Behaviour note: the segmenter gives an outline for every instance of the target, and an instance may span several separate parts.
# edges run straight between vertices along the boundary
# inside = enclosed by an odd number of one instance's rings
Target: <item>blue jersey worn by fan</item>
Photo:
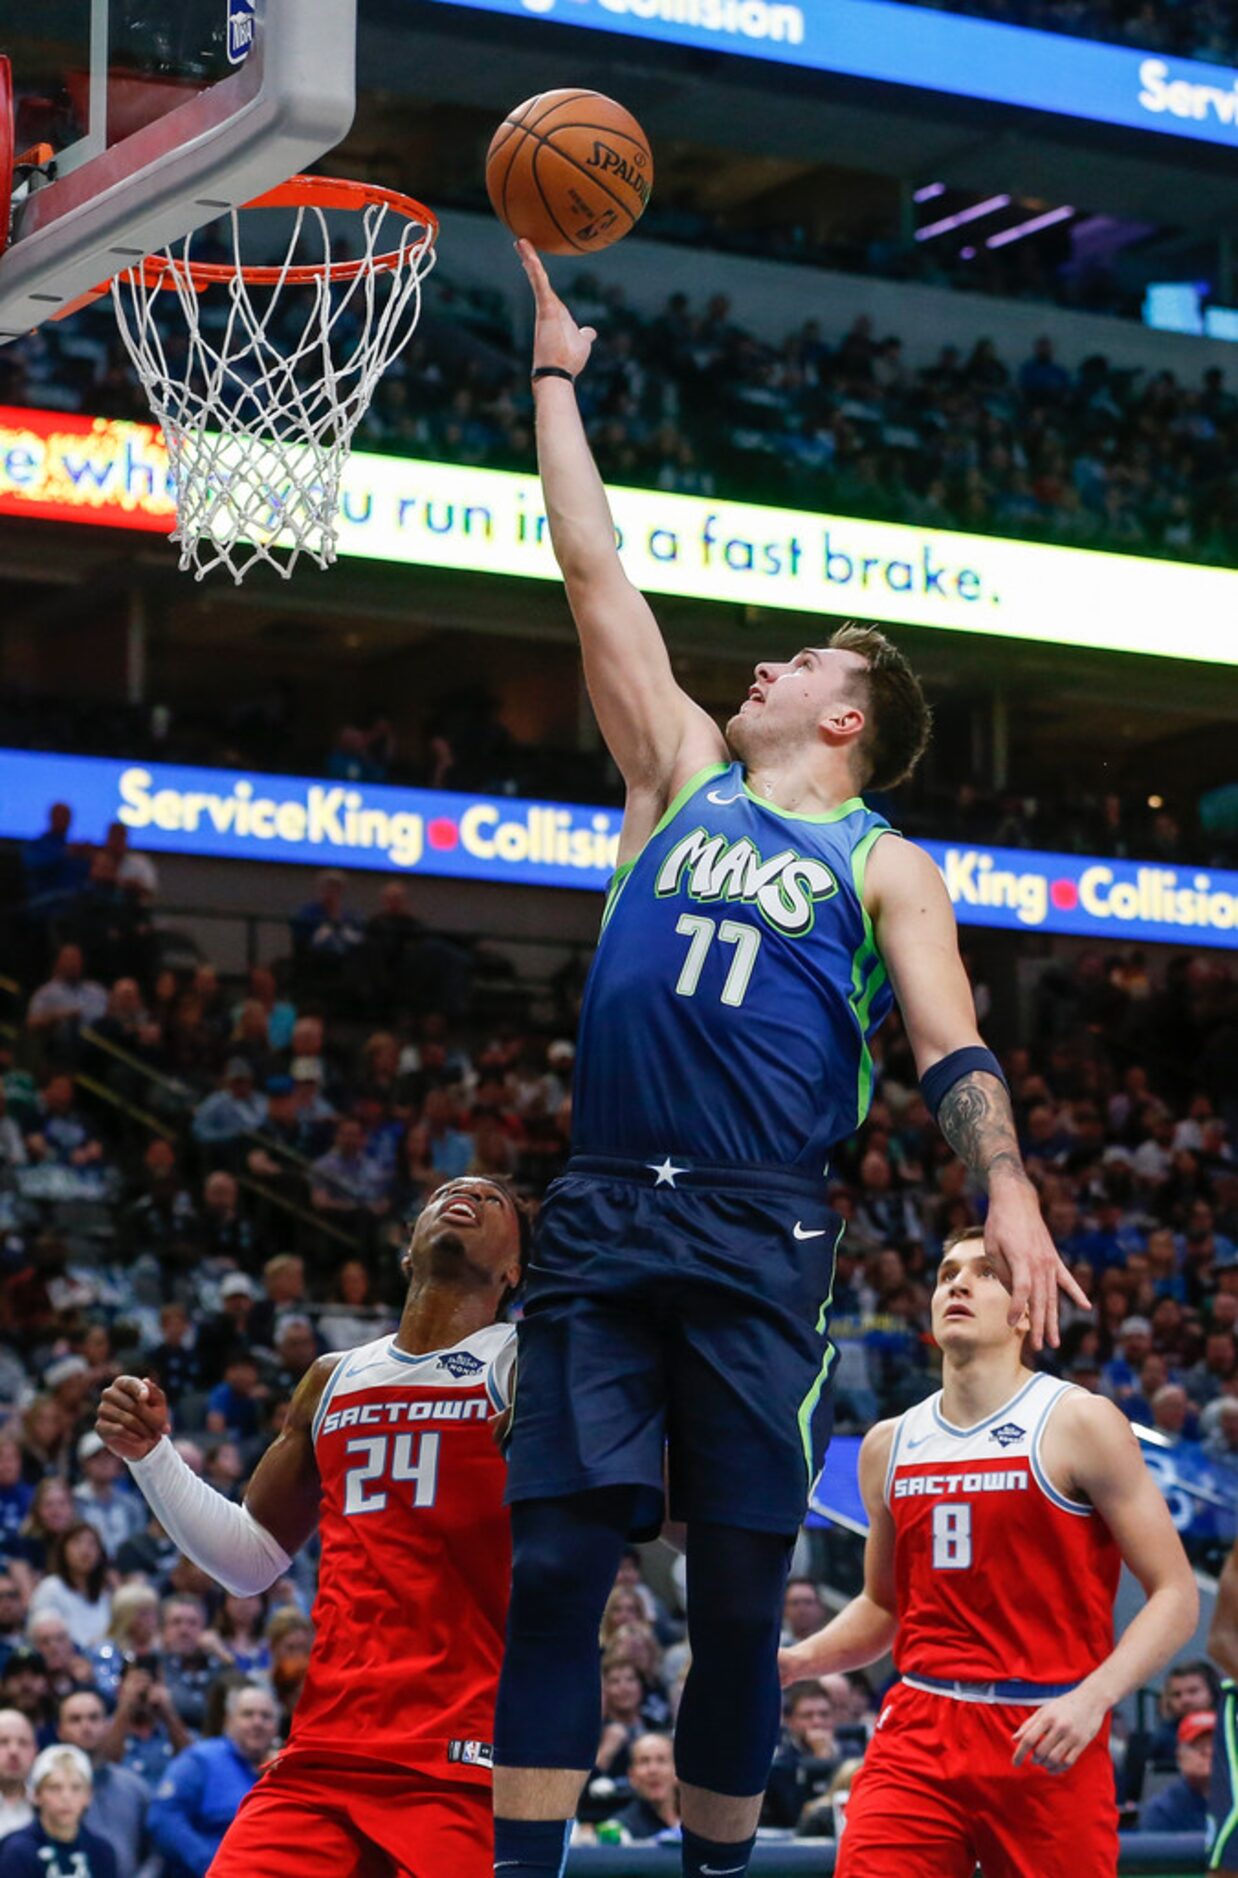
[[[725,1521],[743,1498],[745,1525],[774,1532],[794,1531],[828,1435],[829,1303],[840,1222],[824,1201],[830,1152],[863,1121],[873,1086],[869,1039],[887,1014],[892,996],[861,895],[868,854],[890,826],[855,797],[826,814],[793,815],[759,799],[738,762],[707,767],[679,791],[641,852],[614,876],[580,1021],[572,1160],[543,1207],[521,1361],[520,1439],[513,1445],[511,1493],[520,1499],[617,1483],[641,1486],[639,1530],[660,1523],[667,1435],[675,1517]]]

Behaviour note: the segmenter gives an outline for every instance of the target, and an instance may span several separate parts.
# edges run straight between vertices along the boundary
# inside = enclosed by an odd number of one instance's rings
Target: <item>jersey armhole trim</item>
[[[484,1378],[487,1394],[496,1412],[501,1414],[510,1408],[514,1400],[514,1387],[507,1396],[500,1386],[497,1373],[500,1364],[512,1348],[512,1342],[505,1342],[492,1360],[488,1363]],[[513,1382],[516,1357],[513,1350],[507,1366],[508,1383]]]
[[[321,1427],[337,1385],[349,1364],[351,1353],[341,1356],[325,1387],[311,1426],[311,1446],[316,1445]]]
[[[900,1416],[894,1429],[883,1487],[883,1500],[889,1510],[891,1506],[891,1497],[896,1461],[904,1430],[904,1418]]]
[[[1059,1404],[1076,1385],[1066,1384],[1057,1390],[1039,1419],[1032,1442],[1030,1456],[1032,1472],[1038,1486],[1047,1499],[1058,1508],[1077,1517],[1089,1518],[1095,1516],[1095,1508],[1089,1504],[1073,1501],[1060,1492],[1050,1480],[1041,1458],[1041,1445],[1044,1433],[1050,1419]]]
[[[631,859],[617,866],[608,884],[601,926],[604,931],[629,876],[652,841],[665,830],[702,784],[713,777],[727,773],[732,764],[713,764],[705,767],[691,776],[668,805],[641,847]]]
[[[664,811],[640,852],[655,838],[666,829],[704,782],[720,775],[726,774],[733,764],[727,763],[719,764],[715,763],[704,767],[693,775],[680,789]],[[638,854],[634,859],[640,859]]]
[[[862,897],[868,857],[874,845],[884,835],[898,833],[887,824],[868,830],[851,851],[851,873],[858,908],[863,925],[863,938],[853,957],[851,988],[848,999],[859,1033],[860,1054],[856,1093],[856,1127],[864,1121],[871,1098],[873,1075],[873,1063],[868,1041],[868,1026],[873,1001],[888,975],[877,944],[873,924]]]

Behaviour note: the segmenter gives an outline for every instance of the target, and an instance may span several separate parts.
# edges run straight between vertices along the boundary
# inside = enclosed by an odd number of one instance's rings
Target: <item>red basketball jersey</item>
[[[1048,1479],[1039,1452],[1050,1415],[1071,1385],[1039,1373],[1000,1410],[976,1426],[960,1430],[943,1419],[940,1392],[899,1417],[892,1445],[884,1493],[895,1525],[895,1565],[898,1629],[894,1658],[901,1674],[984,1683],[1011,1680],[1048,1684],[1075,1682],[1090,1673],[1113,1648],[1113,1609],[1121,1558],[1111,1534],[1093,1507],[1067,1499]]]
[[[398,1351],[390,1336],[355,1350],[342,1360],[324,1391],[312,1431],[322,1484],[321,1555],[313,1653],[291,1732],[289,1750],[351,1755],[475,1778],[489,1778],[495,1700],[504,1639],[511,1561],[508,1517],[503,1502],[505,1467],[488,1423],[508,1403],[515,1332],[506,1325],[486,1328],[452,1348],[414,1357]]]

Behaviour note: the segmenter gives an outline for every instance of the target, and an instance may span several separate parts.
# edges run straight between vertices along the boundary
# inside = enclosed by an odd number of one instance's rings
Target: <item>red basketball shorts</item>
[[[978,1862],[987,1878],[1114,1878],[1118,1865],[1117,1809],[1107,1725],[1066,1773],[1054,1774],[1028,1763],[1013,1767],[1013,1734],[1029,1716],[1029,1708],[966,1702],[899,1684],[890,1694],[848,1801],[835,1878],[971,1878]]]
[[[246,1797],[209,1869],[209,1878],[448,1878],[491,1878],[493,1854],[490,1782],[453,1781],[431,1773],[343,1758],[336,1760],[292,1753],[277,1760]]]

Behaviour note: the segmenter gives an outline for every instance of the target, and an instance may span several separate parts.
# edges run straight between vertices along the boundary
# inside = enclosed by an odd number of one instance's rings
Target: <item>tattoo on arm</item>
[[[1025,1176],[1009,1096],[1000,1081],[983,1071],[974,1071],[956,1081],[942,1101],[937,1120],[943,1135],[972,1173],[986,1184],[996,1168]]]

